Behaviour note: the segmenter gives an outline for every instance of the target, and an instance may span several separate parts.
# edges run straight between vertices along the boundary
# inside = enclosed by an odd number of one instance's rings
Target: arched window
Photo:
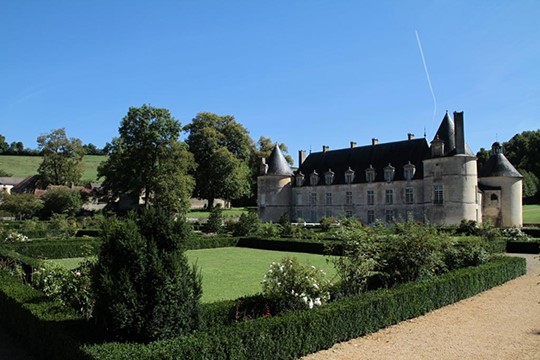
[[[318,184],[319,180],[319,176],[317,172],[314,170],[310,175],[310,185],[314,186]]]
[[[325,172],[325,184],[327,185],[331,185],[333,182],[334,181],[334,177],[335,173],[330,169],[329,168],[327,172]]]
[[[345,180],[346,184],[351,184],[354,180],[354,176],[355,172],[349,167],[345,172]]]
[[[376,173],[374,168],[373,168],[371,164],[368,169],[367,167],[366,171],[365,169],[366,181],[369,183],[371,183],[375,181],[375,177]]]

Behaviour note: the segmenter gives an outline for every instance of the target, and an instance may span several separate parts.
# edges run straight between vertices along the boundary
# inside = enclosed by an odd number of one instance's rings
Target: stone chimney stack
[[[464,126],[463,113],[464,112],[454,112],[453,115],[454,115],[455,131],[455,139],[456,153],[459,154],[465,154]]]
[[[357,143],[353,141],[351,141],[350,144],[350,148],[355,148],[357,145]]]
[[[330,151],[329,150],[329,146],[323,145],[322,150],[324,152]]]
[[[376,138],[372,138],[372,145],[377,145],[379,142],[380,141]]]
[[[299,158],[299,161],[298,166],[301,166],[305,160],[306,158],[306,151],[304,150],[299,150],[298,154]]]
[[[413,140],[415,137],[416,136],[412,133],[408,133],[408,140]]]

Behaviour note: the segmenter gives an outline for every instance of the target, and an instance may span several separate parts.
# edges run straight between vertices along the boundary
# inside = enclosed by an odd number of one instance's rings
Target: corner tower
[[[258,214],[262,221],[266,221],[277,222],[284,213],[290,216],[291,202],[291,184],[293,173],[285,158],[276,144],[267,162],[263,157],[261,167],[261,174],[257,179],[257,183],[258,195],[257,199],[258,207]]]
[[[495,142],[492,146],[491,155],[487,162],[482,167],[480,171],[479,187],[484,191],[483,202],[483,208],[484,218],[489,219],[497,226],[506,227],[522,227],[522,176],[514,167],[503,154],[503,147],[499,142]]]

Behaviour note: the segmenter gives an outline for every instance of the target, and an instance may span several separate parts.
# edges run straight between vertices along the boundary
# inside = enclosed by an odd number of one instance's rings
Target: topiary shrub
[[[236,236],[244,236],[253,235],[257,233],[259,229],[260,225],[260,220],[256,212],[250,210],[249,212],[241,214],[238,221],[234,226],[233,235]]]
[[[104,222],[102,228],[103,244],[93,271],[92,282],[95,295],[94,315],[98,326],[105,332],[107,338],[115,340],[145,342],[182,335],[198,327],[200,314],[201,276],[197,269],[190,266],[183,252],[183,242],[190,236],[190,227],[183,221],[174,222],[173,217],[161,210],[150,208],[141,212],[137,218],[132,214],[125,222],[114,217]]]
[[[214,233],[218,234],[223,232],[224,230],[223,212],[222,208],[218,206],[219,207],[214,207],[210,213],[205,228],[204,226],[204,231],[207,233]]]

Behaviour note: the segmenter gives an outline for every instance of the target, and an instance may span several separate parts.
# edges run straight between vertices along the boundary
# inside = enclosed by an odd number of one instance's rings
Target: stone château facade
[[[355,217],[367,225],[380,220],[387,223],[409,220],[439,224],[459,224],[463,219],[481,222],[489,218],[495,225],[505,227],[522,226],[522,177],[506,158],[499,143],[493,143],[491,158],[477,173],[477,159],[466,144],[464,135],[463,112],[454,112],[454,120],[446,113],[434,138],[429,145],[425,138],[416,139],[410,133],[407,140],[381,144],[374,138],[371,145],[358,147],[353,141],[349,148],[330,151],[325,145],[322,152],[311,153],[306,157],[305,151],[299,151],[299,168],[294,174],[276,145],[268,161],[263,160],[261,174],[258,178],[258,211],[262,220],[276,222],[283,214],[287,214],[294,220],[317,222],[324,216],[344,217]]]

